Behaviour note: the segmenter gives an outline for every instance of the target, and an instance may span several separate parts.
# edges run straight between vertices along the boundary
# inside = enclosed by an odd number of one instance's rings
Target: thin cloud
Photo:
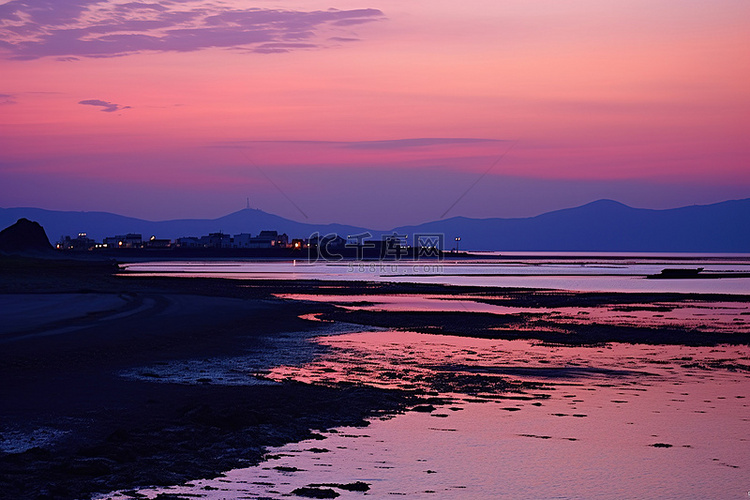
[[[66,61],[79,57],[115,57],[144,52],[185,52],[213,48],[243,49],[250,52],[271,53],[324,47],[325,39],[336,35],[337,28],[384,20],[384,15],[380,10],[367,8],[345,10],[305,11],[257,8],[238,9],[204,0],[189,2],[168,1],[145,3],[131,1],[120,3],[103,0],[13,0],[0,6],[0,51],[7,52],[10,59],[25,60],[52,57]]]
[[[17,102],[14,95],[10,94],[0,94],[0,105],[3,105],[16,104]]]
[[[333,37],[330,37],[328,40],[336,42],[357,42],[362,40],[360,38],[348,37],[342,37],[337,36]]]
[[[122,106],[118,104],[96,99],[89,99],[87,100],[82,100],[77,104],[103,107],[100,111],[109,113],[131,108],[131,106]]]
[[[213,147],[238,148],[251,148],[260,144],[321,145],[344,149],[369,150],[398,150],[414,148],[423,148],[450,145],[473,145],[497,143],[498,144],[510,142],[506,140],[481,138],[409,138],[405,139],[364,141],[261,141],[226,141],[213,144]]]
[[[6,93],[0,93],[0,105],[8,105],[17,104],[19,100],[23,100],[27,96],[38,96],[59,95],[63,94],[61,92],[47,91],[20,91],[22,92]]]
[[[411,138],[409,139],[370,141],[351,142],[343,143],[344,147],[352,149],[388,150],[395,149],[418,148],[436,146],[466,144],[472,144],[494,142],[502,142],[504,141],[493,139],[471,138]]]

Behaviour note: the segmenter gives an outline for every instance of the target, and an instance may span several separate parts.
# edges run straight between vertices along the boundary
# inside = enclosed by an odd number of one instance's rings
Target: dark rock
[[[355,491],[364,492],[369,491],[370,487],[369,484],[362,481],[356,481],[351,483],[329,483],[309,484],[308,487],[318,488],[323,487],[327,487],[336,488],[348,491]]]
[[[301,487],[296,489],[292,491],[292,494],[299,496],[310,498],[326,499],[329,498],[336,498],[341,495],[332,489],[326,488],[305,487]]]
[[[419,412],[429,413],[435,410],[435,407],[431,405],[418,405],[413,408],[412,407],[412,411]]]
[[[12,225],[0,232],[0,252],[9,253],[48,252],[53,250],[45,231],[41,225],[28,219],[22,218]]]
[[[370,487],[367,483],[360,481],[356,481],[356,482],[338,485],[337,487],[344,490],[351,491],[358,491],[362,492],[369,491]]]
[[[282,466],[277,466],[273,468],[281,472],[294,472],[303,471],[303,469],[300,469],[296,467]]]

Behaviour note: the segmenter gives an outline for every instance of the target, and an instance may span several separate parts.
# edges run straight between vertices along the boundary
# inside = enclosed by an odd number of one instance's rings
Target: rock
[[[418,405],[412,408],[412,411],[419,412],[429,413],[435,410],[435,406],[427,404],[425,405]]]
[[[341,484],[337,486],[340,488],[349,491],[355,491],[364,492],[369,491],[370,487],[367,483],[360,481],[355,482],[346,484]]]
[[[357,481],[350,483],[327,483],[309,484],[308,487],[311,488],[319,488],[323,487],[336,488],[348,491],[368,492],[370,488],[369,484],[362,481]]]
[[[341,495],[335,491],[331,489],[325,488],[305,487],[301,487],[296,489],[292,491],[292,494],[299,496],[310,498],[326,499],[327,498],[336,498]]]
[[[12,225],[0,232],[0,252],[12,254],[21,253],[30,253],[49,252],[53,250],[45,231],[41,225],[28,219],[22,218]]]

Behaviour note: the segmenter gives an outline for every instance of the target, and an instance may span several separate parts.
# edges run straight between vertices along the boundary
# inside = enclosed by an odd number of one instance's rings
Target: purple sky
[[[0,4],[0,207],[29,206],[63,210],[104,210],[154,220],[190,217],[215,217],[250,206],[306,222],[339,222],[381,228],[438,219],[451,207],[446,216],[493,217],[528,216],[608,197],[636,207],[664,208],[750,197],[750,57],[749,3],[744,0],[706,2],[636,1],[624,3],[478,0],[469,8],[444,0],[313,1],[287,4],[206,1],[14,0]]]

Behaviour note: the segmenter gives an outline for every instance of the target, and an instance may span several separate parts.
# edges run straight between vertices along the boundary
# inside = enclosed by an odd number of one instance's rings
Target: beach
[[[397,384],[375,384],[366,377],[360,380],[288,376],[274,372],[280,366],[305,367],[330,354],[330,347],[312,340],[331,333],[331,325],[344,326],[342,331],[377,330],[504,341],[521,340],[549,346],[603,346],[609,343],[687,346],[749,345],[747,295],[581,293],[397,283],[333,282],[310,280],[241,280],[121,276],[110,263],[45,263],[21,261],[3,265],[0,298],[7,319],[0,330],[1,419],[0,491],[9,498],[71,499],[145,486],[176,485],[259,463],[268,448],[301,441],[333,428],[368,425],[368,418],[443,405],[442,392],[511,394],[535,389],[534,383],[518,381],[531,373],[512,369],[471,377],[436,372],[433,386],[419,385],[403,374]],[[733,326],[724,326],[716,319],[699,324],[689,322],[707,312],[698,306],[714,311],[729,310]],[[748,361],[719,359],[704,365],[707,370],[747,371]],[[541,371],[548,382],[577,376],[570,366],[560,371]],[[574,320],[567,308],[595,313],[616,311],[616,315]],[[395,297],[418,302],[400,310],[377,304]],[[692,309],[689,319],[664,322],[663,315]],[[490,308],[498,306],[513,308],[500,316]],[[252,359],[249,365],[236,364],[237,359]]]
[[[194,385],[145,382],[121,377],[123,370],[181,359],[230,356],[262,343],[265,336],[311,329],[309,323],[297,317],[311,310],[309,304],[296,306],[219,279],[201,285],[180,280],[146,280],[135,283],[113,277],[106,267],[77,265],[66,267],[4,269],[0,302],[13,320],[2,324],[0,357],[2,444],[0,490],[6,498],[88,498],[92,493],[149,484],[170,484],[194,477],[205,477],[261,458],[262,447],[310,437],[310,429],[361,423],[371,412],[400,408],[409,398],[396,392],[355,388],[333,389],[302,384],[276,384],[230,387],[203,382]],[[34,311],[29,305],[38,299],[46,310],[45,317],[29,318],[27,328],[16,316]]]

